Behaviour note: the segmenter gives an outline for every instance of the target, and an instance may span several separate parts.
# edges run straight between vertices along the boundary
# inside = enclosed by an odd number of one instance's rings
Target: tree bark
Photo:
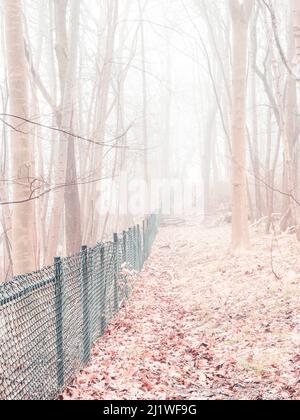
[[[237,0],[229,0],[232,21],[233,39],[233,53],[232,98],[232,114],[231,129],[232,151],[232,233],[231,248],[234,252],[239,250],[246,249],[250,247],[248,220],[247,195],[246,168],[246,85],[247,63],[248,39],[248,26],[250,17],[254,3],[252,0],[248,0],[241,3]]]
[[[99,84],[98,99],[95,116],[97,141],[104,142],[107,117],[107,112],[109,100],[109,94],[111,77],[115,42],[116,27],[117,23],[119,6],[119,0],[108,1],[107,31],[104,61]],[[100,233],[100,216],[97,211],[96,204],[101,198],[100,193],[97,189],[97,183],[93,183],[90,187],[89,196],[91,212],[92,214],[87,233],[87,238],[90,243],[94,243],[99,239]],[[92,165],[93,177],[100,180],[103,174],[103,147],[95,146],[93,149],[93,160]]]
[[[255,70],[256,66],[257,48],[257,35],[255,30],[253,30],[252,35],[252,99],[252,120],[253,134],[252,138],[253,148],[253,169],[255,177],[255,201],[256,205],[255,212],[255,218],[260,219],[263,214],[263,210],[261,190],[260,181],[260,162],[259,158],[258,137],[258,129],[257,106],[257,96],[256,75]],[[257,22],[257,16],[256,19]]]
[[[15,276],[36,270],[35,258],[33,229],[35,222],[35,205],[33,200],[29,200],[32,192],[32,182],[34,178],[32,155],[32,141],[29,133],[29,127],[23,123],[21,131],[12,130],[10,134],[11,146],[12,175],[13,179],[13,194],[12,201],[14,202],[12,210],[12,249],[13,273]],[[4,1],[4,11],[6,42],[7,66],[7,70],[9,90],[9,105],[10,113],[25,119],[29,117],[28,80],[28,70],[26,66],[26,60],[24,43],[22,13],[21,4],[20,0]],[[10,122],[13,127],[16,124],[12,117]]]
[[[147,77],[146,70],[147,72],[146,65],[145,40],[143,18],[143,9],[141,4],[141,0],[139,0],[139,9],[141,24],[140,28],[141,38],[141,48],[142,70],[142,90],[143,108],[142,112],[143,116],[143,148],[144,146],[143,161],[144,178],[145,186],[145,213],[148,214],[150,210],[150,186],[149,171],[148,152],[149,142],[148,119],[148,100],[147,98],[148,94]]]
[[[58,0],[55,2],[56,46],[56,52],[58,64],[61,99],[60,111],[58,116],[57,125],[63,130],[69,131],[72,130],[72,124],[77,66],[79,27],[79,21],[80,1],[76,0],[72,1],[71,6],[70,44],[68,49],[67,23],[66,20],[67,4],[67,0]],[[69,158],[69,165],[74,166],[74,151],[73,146],[68,146],[70,141],[74,143],[74,139],[62,132],[60,135],[59,146],[57,150],[58,153],[55,159],[55,165],[54,184],[57,189],[53,198],[54,202],[50,221],[48,237],[48,247],[46,255],[46,261],[49,265],[57,252],[64,213],[65,207],[66,182],[70,182],[67,176],[71,173],[75,174],[75,168],[70,169],[67,175],[67,164]],[[78,206],[73,206],[70,202],[67,210],[72,212],[65,221],[64,225],[75,222],[80,224],[80,216],[78,216]],[[70,245],[75,243],[72,238],[68,238],[68,252],[75,252],[80,246],[79,241],[80,237],[79,233],[81,229],[78,226],[78,233],[76,242],[76,246]],[[68,234],[71,233],[71,225],[68,229]],[[66,197],[71,198],[72,193]],[[69,221],[73,218],[73,222]]]
[[[295,43],[296,64],[297,68],[297,75],[300,75],[300,4],[299,0],[291,0],[292,16],[292,22],[294,35]]]

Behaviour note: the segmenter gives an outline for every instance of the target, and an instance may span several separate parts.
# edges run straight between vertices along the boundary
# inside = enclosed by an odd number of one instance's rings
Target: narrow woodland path
[[[87,399],[300,399],[300,263],[299,252],[292,237],[281,237],[274,243],[273,256],[273,269],[280,279],[276,278],[272,271],[270,246],[271,240],[269,236],[258,234],[250,254],[240,257],[231,257],[226,252],[229,236],[229,227],[206,228],[192,223],[186,226],[161,228],[151,257],[141,276],[136,280],[135,289],[129,301],[109,326],[105,335],[94,345],[92,362],[65,392],[62,398]]]

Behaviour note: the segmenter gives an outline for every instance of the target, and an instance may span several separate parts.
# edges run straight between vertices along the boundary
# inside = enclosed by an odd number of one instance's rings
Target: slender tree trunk
[[[0,283],[7,280],[11,278],[12,274],[12,268],[13,264],[11,254],[11,213],[9,205],[3,205],[1,211],[1,222],[3,233],[3,264],[2,281],[0,278]],[[0,172],[2,180],[8,179],[9,175],[7,161],[8,161],[7,128],[3,127],[2,138],[0,162]],[[3,181],[0,184],[0,201],[9,202],[8,191],[4,182]],[[2,103],[2,108],[4,112],[7,112],[7,101],[4,101],[4,95],[1,91]]]
[[[118,0],[111,0],[108,4],[108,19],[107,34],[105,50],[104,62],[100,80],[100,85],[98,101],[98,106],[96,109],[95,119],[96,123],[96,132],[98,141],[104,142],[105,138],[105,134],[109,96],[109,92],[112,69],[115,41],[115,37],[119,6]],[[89,194],[90,198],[90,207],[93,214],[89,227],[87,235],[90,242],[94,243],[99,239],[100,233],[100,216],[97,211],[96,204],[101,198],[99,191],[97,189],[97,183],[92,183]],[[100,180],[103,174],[103,147],[95,146],[93,153],[93,175],[95,178]]]
[[[66,252],[68,256],[79,251],[82,244],[81,215],[81,211],[76,163],[74,138],[69,137],[68,142],[67,159],[66,178],[65,183],[66,185],[64,198],[65,204],[65,230]],[[80,14],[80,0],[73,0],[71,15],[71,28],[69,40],[69,62],[75,77],[77,74],[78,62],[79,38]],[[72,110],[71,123],[70,125],[71,131],[74,131],[74,126],[73,122],[75,113],[74,98],[77,94],[74,77],[74,82],[73,86],[66,86],[67,89],[72,89]],[[82,97],[78,99],[81,101]]]
[[[258,129],[257,106],[257,97],[256,76],[255,69],[256,65],[257,47],[257,36],[255,28],[252,32],[252,89],[252,98],[253,134],[252,138],[253,146],[253,167],[255,178],[255,204],[256,202],[255,215],[256,219],[260,219],[263,215],[262,202],[261,188],[260,181],[261,177],[260,170],[260,165],[258,143]]]
[[[248,221],[247,194],[246,169],[246,84],[248,40],[248,26],[250,17],[254,3],[252,0],[246,0],[242,3],[237,0],[229,0],[232,19],[233,39],[233,65],[232,88],[232,104],[233,102],[231,132],[232,142],[232,236],[231,247],[233,251],[249,248],[250,244]]]
[[[203,140],[202,163],[203,192],[204,208],[204,222],[210,216],[211,208],[211,199],[210,195],[211,189],[211,184],[212,162],[212,158],[214,139],[213,140],[214,132],[214,127],[216,120],[217,107],[215,104],[209,113],[206,125],[206,129],[204,134],[205,138]]]
[[[296,101],[296,88],[295,81],[289,73],[287,81],[286,104],[285,103],[284,98],[281,92],[281,73],[278,62],[273,58],[272,63],[272,67],[277,100],[279,112],[279,125],[282,139],[284,156],[284,176],[283,183],[288,199],[287,203],[283,202],[284,206],[283,211],[284,217],[282,218],[281,227],[284,230],[290,226],[294,226],[295,228],[297,240],[300,241],[300,227],[297,207],[294,199],[296,195],[295,174],[295,169],[293,155],[294,151],[295,127]],[[289,37],[289,54],[290,60],[294,55],[294,40],[291,31]],[[290,23],[292,20],[292,10],[291,13],[291,18]]]
[[[35,258],[33,229],[35,222],[35,208],[34,201],[29,200],[32,192],[31,183],[34,174],[32,170],[33,166],[32,157],[32,143],[29,132],[29,128],[23,123],[21,131],[12,130],[10,135],[11,147],[12,175],[14,180],[13,189],[13,197],[12,230],[12,248],[13,274],[17,275],[36,270]],[[4,1],[4,13],[6,34],[7,69],[9,89],[9,102],[10,114],[25,118],[29,118],[28,79],[28,71],[26,65],[21,4],[20,0]],[[15,121],[11,119],[12,126],[16,125]]]
[[[81,219],[80,216],[80,202],[78,184],[75,154],[74,138],[70,138],[68,143],[66,183],[67,187],[65,189],[65,226],[66,248],[67,255],[73,254],[79,251],[82,244]]]
[[[142,84],[143,112],[143,143],[144,151],[143,158],[144,156],[143,167],[144,171],[145,193],[145,212],[147,215],[150,210],[150,185],[149,172],[148,151],[149,143],[148,120],[148,95],[147,76],[146,72],[147,70],[146,65],[145,40],[144,29],[144,25],[142,21],[140,28],[141,34],[141,48],[142,70]],[[141,0],[139,0],[139,4],[140,20],[143,21],[143,10]]]
[[[267,114],[267,146],[266,150],[265,169],[265,173],[266,185],[265,189],[266,199],[266,208],[268,219],[266,227],[266,233],[270,233],[270,227],[272,222],[273,204],[273,196],[271,188],[270,189],[271,183],[271,164],[272,142],[272,112],[269,107]]]
[[[170,46],[167,42],[166,66],[166,79],[169,85],[163,113],[164,123],[164,132],[162,154],[162,159],[161,163],[162,167],[162,178],[169,179],[170,175],[170,141],[171,125],[172,103],[172,96],[171,92],[172,88],[172,73]]]
[[[58,0],[55,2],[56,30],[56,51],[58,64],[61,95],[60,115],[58,117],[58,125],[62,130],[71,131],[73,114],[76,76],[78,48],[79,26],[79,18],[80,4],[79,0],[72,1],[71,6],[70,44],[68,52],[68,43],[66,19],[67,0]],[[54,202],[50,221],[48,239],[48,247],[46,257],[46,262],[50,264],[57,251],[60,237],[65,206],[65,194],[67,175],[67,166],[68,158],[72,160],[69,164],[74,166],[74,149],[68,147],[70,141],[74,142],[74,139],[62,132],[60,136],[58,154],[55,159],[55,174],[54,178],[56,191],[53,198]],[[78,221],[80,225],[80,216],[78,216],[78,206],[71,208],[72,204],[69,202],[68,211],[71,209],[71,214],[65,221],[64,226],[73,218],[73,223]],[[76,242],[76,247],[80,246],[79,239],[81,230],[78,227],[78,233]],[[75,174],[75,168],[70,169],[69,165],[69,173]],[[73,252],[78,249],[72,249],[68,244],[68,251]],[[69,244],[74,244],[75,242],[69,237]],[[68,227],[68,232],[71,232],[71,227]],[[67,198],[71,197],[67,194]],[[76,216],[73,215],[76,211]]]
[[[300,72],[300,4],[299,0],[291,0],[292,16],[292,25],[294,30],[295,50],[296,58],[297,74],[299,78]]]

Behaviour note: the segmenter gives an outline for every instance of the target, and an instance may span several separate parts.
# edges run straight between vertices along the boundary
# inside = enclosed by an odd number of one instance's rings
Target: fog
[[[102,0],[33,0],[15,1],[1,0],[1,172],[1,258],[4,278],[51,263],[55,255],[71,255],[83,244],[91,245],[127,228],[147,214],[160,211],[165,217],[185,219],[193,216],[205,223],[215,220],[232,220],[232,248],[243,248],[249,245],[248,225],[263,219],[268,233],[275,219],[280,221],[280,229],[298,229],[298,136],[299,9],[297,1],[177,0]],[[21,267],[13,272],[13,263],[19,259]]]
[[[197,415],[199,408],[192,400],[272,399],[299,400],[300,286],[299,244],[300,240],[299,136],[300,132],[300,0],[0,0],[0,399],[49,400],[126,400],[125,406],[97,405],[97,413],[136,416],[140,413]],[[145,405],[139,400],[167,400],[168,404]]]

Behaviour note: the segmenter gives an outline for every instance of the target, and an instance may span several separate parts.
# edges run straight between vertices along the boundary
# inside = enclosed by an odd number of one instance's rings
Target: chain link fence
[[[83,247],[79,253],[67,258],[56,258],[53,266],[44,268],[38,272],[18,277],[11,281],[0,286],[0,400],[53,400],[70,384],[77,374],[89,361],[93,342],[104,333],[106,327],[122,305],[123,301],[129,297],[131,289],[123,270],[124,266],[131,270],[140,271],[148,257],[157,232],[159,215],[152,215],[144,221],[142,226],[138,225],[119,235],[115,234],[112,242],[99,243],[93,248]]]

